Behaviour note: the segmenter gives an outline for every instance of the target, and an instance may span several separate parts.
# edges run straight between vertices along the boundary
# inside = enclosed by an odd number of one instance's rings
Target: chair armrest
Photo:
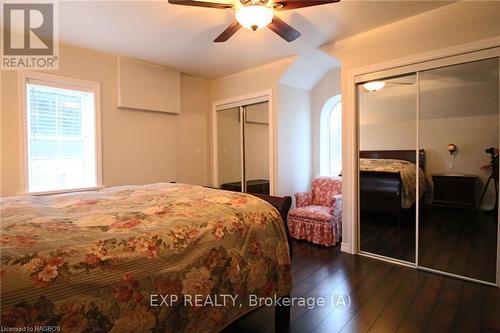
[[[301,207],[308,206],[312,204],[312,193],[310,192],[297,192],[299,193],[295,193],[296,207]]]
[[[335,195],[341,195],[342,193],[342,180],[340,179],[336,179],[335,182],[335,187],[334,191]]]
[[[341,214],[342,212],[342,194],[336,194],[338,195],[333,195],[332,200],[332,205],[330,209],[330,211],[332,215]]]

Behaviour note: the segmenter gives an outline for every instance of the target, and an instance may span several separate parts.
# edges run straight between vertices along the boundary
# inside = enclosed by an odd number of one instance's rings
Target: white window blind
[[[84,188],[97,186],[96,149],[96,135],[95,128],[96,116],[93,92],[85,91],[78,87],[67,89],[40,84],[28,80],[26,84],[26,105],[27,119],[26,128],[28,175],[28,192],[34,192],[53,191]]]

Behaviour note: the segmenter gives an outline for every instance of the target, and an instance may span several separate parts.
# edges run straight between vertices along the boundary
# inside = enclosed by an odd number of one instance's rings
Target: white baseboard
[[[341,245],[341,252],[352,253],[350,247],[348,243],[342,242]]]

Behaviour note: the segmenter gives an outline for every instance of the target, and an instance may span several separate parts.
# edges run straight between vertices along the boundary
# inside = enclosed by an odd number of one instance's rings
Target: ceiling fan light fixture
[[[372,81],[370,82],[364,83],[363,86],[365,89],[371,92],[375,92],[384,88],[386,83],[383,81]]]
[[[245,28],[250,29],[254,31],[266,27],[272,21],[274,14],[272,8],[266,6],[262,4],[251,4],[253,5],[244,6],[237,10],[236,14],[236,18],[239,23]]]

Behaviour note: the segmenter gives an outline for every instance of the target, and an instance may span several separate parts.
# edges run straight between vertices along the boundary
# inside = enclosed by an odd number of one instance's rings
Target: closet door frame
[[[274,166],[275,154],[274,119],[272,90],[264,90],[254,93],[235,97],[214,102],[212,106],[212,143],[211,147],[212,153],[212,179],[211,183],[213,187],[218,188],[219,184],[218,165],[218,134],[217,111],[239,107],[240,119],[244,119],[244,107],[253,104],[268,102],[269,140],[269,176],[270,195],[274,195],[276,191],[275,181],[276,177]],[[241,157],[242,159],[241,167],[243,192],[245,191],[246,183],[244,180],[245,169],[244,156],[244,129],[243,122],[240,122]]]
[[[347,136],[352,145],[348,149],[350,155],[343,166],[344,170],[351,168],[352,174],[347,178],[347,183],[343,187],[349,189],[347,194],[352,203],[344,206],[343,221],[351,221],[344,230],[348,231],[348,246],[343,245],[343,251],[370,257],[381,260],[405,266],[413,267],[422,270],[488,285],[500,287],[500,211],[497,217],[497,250],[496,283],[489,282],[423,267],[419,265],[418,258],[419,250],[418,246],[419,236],[419,205],[417,200],[416,215],[415,264],[361,251],[360,247],[359,208],[359,116],[356,87],[358,83],[411,73],[417,73],[417,146],[414,151],[417,155],[420,147],[419,134],[419,72],[426,70],[460,64],[497,57],[500,63],[500,38],[493,38],[485,40],[420,55],[399,60],[351,70],[348,74],[347,109],[349,116],[347,130]],[[417,185],[417,199],[420,194]]]

